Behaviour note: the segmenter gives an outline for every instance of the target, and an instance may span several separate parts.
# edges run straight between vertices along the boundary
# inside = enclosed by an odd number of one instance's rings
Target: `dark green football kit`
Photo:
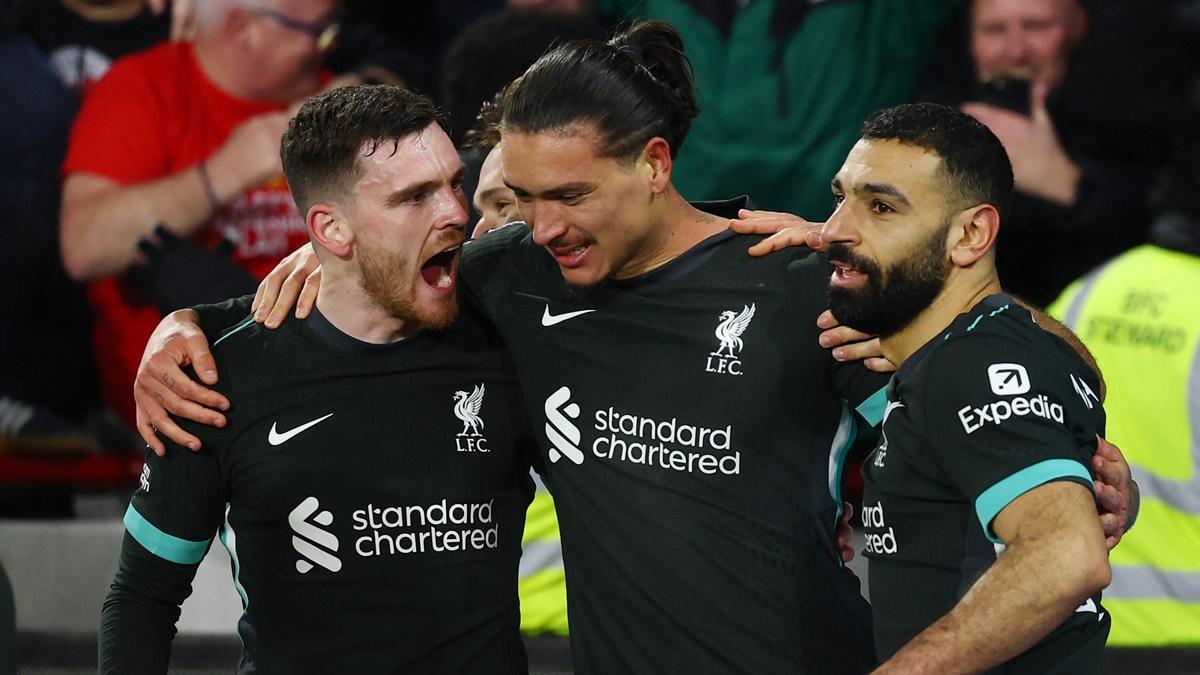
[[[125,516],[126,533],[119,570],[104,606],[101,633],[101,672],[166,673],[174,625],[196,569],[216,533],[231,555],[234,581],[245,610],[236,628],[244,646],[239,673],[526,673],[527,664],[518,629],[517,573],[524,516],[533,488],[529,473],[532,443],[508,359],[492,329],[466,310],[445,333],[421,332],[400,342],[382,345],[363,343],[341,332],[317,312],[307,321],[290,320],[272,332],[247,319],[212,343],[222,378],[216,387],[232,401],[227,428],[186,425],[203,440],[198,453],[169,443],[165,458],[148,453],[142,479]],[[246,313],[244,305],[223,310]]]
[[[806,249],[791,249],[757,259],[746,250],[762,238],[726,231],[708,238],[666,265],[636,279],[581,289],[567,286],[554,260],[516,223],[466,245],[459,270],[466,303],[478,304],[503,337],[515,364],[541,457],[541,472],[556,500],[566,576],[575,673],[866,673],[875,664],[869,612],[855,577],[843,568],[833,535],[841,512],[841,478],[846,455],[856,436],[854,407],[881,402],[886,378],[857,364],[839,365],[818,344],[817,316],[826,308],[827,259]],[[733,218],[745,199],[699,205],[719,216]],[[212,309],[200,313],[206,331],[229,325],[230,317]]]
[[[857,364],[838,366],[818,343],[817,317],[827,306],[828,261],[806,249],[791,249],[757,259],[746,252],[760,238],[727,231],[714,235],[657,270],[628,281],[608,281],[587,289],[568,287],[553,259],[533,241],[528,228],[513,224],[468,245],[461,269],[464,286],[498,327],[510,349],[543,452],[544,477],[556,501],[566,574],[572,649],[576,673],[863,673],[874,664],[869,612],[855,578],[842,568],[833,537],[839,514],[842,464],[855,432],[852,407],[881,389],[887,380]],[[743,199],[700,206],[720,216],[733,218]]]
[[[1096,375],[1070,346],[1038,326],[1029,312],[1002,293],[980,301],[905,361],[888,386],[879,445],[863,464],[865,487],[861,520],[870,566],[870,596],[874,612],[875,642],[882,662],[927,627],[948,613],[1005,549],[991,528],[995,516],[1021,494],[1051,481],[1073,481],[1092,492],[1091,458],[1106,424]],[[1097,592],[1055,630],[1025,652],[991,673],[1095,673],[1111,623]]]

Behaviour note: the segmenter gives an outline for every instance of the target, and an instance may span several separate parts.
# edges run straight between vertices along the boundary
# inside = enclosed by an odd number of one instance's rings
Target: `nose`
[[[437,228],[465,228],[469,218],[465,198],[456,190],[448,186],[444,189],[439,191],[439,197]]]
[[[1027,65],[1031,54],[1028,38],[1024,31],[1018,28],[1006,32],[1003,51],[1004,65],[1008,68],[1020,68]]]
[[[858,243],[857,229],[849,208],[844,201],[831,215],[823,225],[820,234],[824,245],[835,243],[841,243],[854,244]]]
[[[487,232],[495,227],[488,219],[486,215],[482,215],[476,223],[472,231],[471,236],[472,239],[479,238]]]
[[[551,202],[535,202],[520,205],[521,213],[532,230],[534,242],[541,246],[547,246],[565,234],[570,229],[563,209]]]

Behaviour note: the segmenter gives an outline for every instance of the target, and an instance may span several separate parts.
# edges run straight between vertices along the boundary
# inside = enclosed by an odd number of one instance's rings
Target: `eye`
[[[451,180],[450,184],[452,188],[455,192],[460,192],[463,188],[464,180],[462,176],[458,176]]]
[[[511,207],[513,203],[507,200],[499,200],[495,202],[495,209],[501,212]]]
[[[834,208],[838,207],[844,202],[845,198],[843,194],[834,192],[833,197],[833,204]]]
[[[413,194],[411,198],[409,199],[409,203],[416,205],[420,204],[429,196],[427,191],[422,190]]]
[[[563,203],[570,206],[576,205],[582,201],[584,195],[577,193],[569,193],[561,196],[560,198]]]
[[[880,201],[876,201],[872,203],[872,210],[877,213],[882,215],[883,214],[893,213],[894,211],[890,205]]]

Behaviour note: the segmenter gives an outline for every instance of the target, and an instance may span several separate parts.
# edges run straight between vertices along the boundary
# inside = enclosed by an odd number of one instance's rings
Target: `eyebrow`
[[[442,181],[435,181],[425,181],[411,185],[391,193],[385,201],[386,207],[393,208],[408,201],[417,195],[423,192],[430,192],[435,191],[442,185]],[[450,183],[461,181],[465,173],[465,167],[460,167],[451,179]]]
[[[492,187],[477,195],[477,201],[481,203],[486,201],[506,191],[511,191],[511,188],[496,186],[498,187]]]
[[[869,194],[889,196],[905,206],[911,206],[911,204],[905,195],[898,189],[890,184],[880,183],[864,183],[854,187],[854,192],[858,194]],[[832,189],[841,191],[843,189],[842,184],[839,178],[835,177],[830,184]]]
[[[541,196],[551,198],[559,197],[564,194],[577,193],[585,193],[590,192],[596,188],[595,184],[578,181],[556,186],[543,192]],[[529,192],[505,180],[505,185],[515,193],[520,194],[530,194]]]

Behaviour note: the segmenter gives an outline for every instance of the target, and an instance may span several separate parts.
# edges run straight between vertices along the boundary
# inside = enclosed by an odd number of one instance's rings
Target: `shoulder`
[[[936,397],[976,394],[988,397],[1032,396],[1047,395],[1050,401],[1063,404],[1083,402],[1089,409],[1098,402],[1099,382],[1092,370],[1072,348],[1059,338],[1042,329],[1027,310],[1012,302],[992,309],[974,313],[974,317],[963,317],[931,347],[931,351],[919,366],[925,391]]]

